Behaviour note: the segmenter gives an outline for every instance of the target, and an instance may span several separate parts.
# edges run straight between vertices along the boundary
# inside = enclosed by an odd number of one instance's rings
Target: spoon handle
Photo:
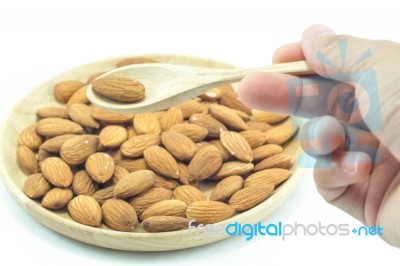
[[[256,72],[273,73],[289,74],[298,76],[316,74],[312,68],[308,64],[306,61],[298,61],[294,62],[290,62],[286,63],[275,64],[268,66],[261,67],[248,69],[236,69],[229,71],[225,72],[225,75],[219,80],[224,83],[231,82],[236,82],[242,79],[247,74]]]

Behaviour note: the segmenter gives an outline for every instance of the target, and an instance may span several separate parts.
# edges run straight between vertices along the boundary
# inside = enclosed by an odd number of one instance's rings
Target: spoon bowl
[[[123,103],[111,100],[93,91],[91,84],[87,87],[87,98],[95,105],[103,109],[114,112],[131,114],[155,111],[165,109],[189,99],[193,98],[210,89],[228,83],[233,83],[239,81],[246,75],[253,72],[280,73],[299,75],[313,74],[314,73],[305,61],[298,61],[289,63],[277,64],[265,67],[250,69],[217,69],[158,63],[142,64],[131,65],[115,69],[104,74],[98,78],[111,77],[124,77],[133,79],[138,81],[144,85],[146,92],[145,98],[142,101],[133,103]]]

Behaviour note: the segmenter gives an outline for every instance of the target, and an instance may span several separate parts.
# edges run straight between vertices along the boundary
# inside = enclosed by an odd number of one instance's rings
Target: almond
[[[183,122],[183,115],[182,110],[176,107],[172,107],[161,117],[160,122],[161,127],[162,131],[167,131],[173,125],[178,124]]]
[[[74,134],[63,134],[65,135],[60,135],[49,139],[44,142],[43,143],[40,147],[41,150],[44,150],[48,152],[55,153],[59,153],[62,145],[68,140],[72,138],[78,136]]]
[[[131,103],[139,101],[144,98],[145,94],[145,87],[139,82],[135,80],[129,78],[123,77],[117,77],[105,77],[97,79],[92,82],[92,87],[94,91],[103,96],[116,101],[122,102]]]
[[[255,206],[267,199],[268,197],[272,192],[274,188],[274,186],[251,186],[242,189],[236,192],[236,193],[232,195],[229,201],[229,205],[233,207],[236,211],[244,211],[254,207]]]
[[[207,114],[194,114],[190,117],[189,122],[205,128],[208,130],[208,136],[213,137],[219,137],[220,133],[225,130],[227,130],[227,129],[224,124],[215,119],[211,116]]]
[[[237,95],[234,93],[225,93],[222,97],[219,103],[230,108],[242,111],[248,115],[252,115],[252,110],[241,102],[242,101],[238,100]]]
[[[225,106],[215,104],[211,104],[209,108],[210,114],[215,118],[220,121],[228,127],[233,129],[240,130],[247,130],[247,126],[243,119],[238,116],[233,110]]]
[[[71,200],[73,197],[73,192],[68,188],[54,188],[49,191],[45,195],[42,200],[42,206],[48,209],[53,209],[55,210],[64,208]]]
[[[143,134],[145,135],[140,135],[133,137],[126,141],[121,145],[121,151],[123,155],[129,157],[134,158],[143,156],[143,152],[148,148],[155,145],[159,145],[161,143],[161,139],[159,135],[157,134]]]
[[[73,104],[79,103],[84,104],[88,104],[89,102],[89,101],[86,95],[87,87],[89,86],[85,85],[84,85],[75,92],[69,99],[67,103],[67,108]]]
[[[95,135],[79,135],[81,136],[76,136],[69,139],[65,141],[62,145],[60,149],[60,155],[63,160],[68,163],[72,165],[77,165],[82,163],[86,161],[89,156],[97,151],[99,143],[98,137]]]
[[[282,153],[283,149],[281,146],[274,144],[266,144],[254,149],[253,150],[253,161],[256,162],[260,161],[266,158],[277,154]]]
[[[265,143],[266,137],[264,133],[260,131],[256,130],[248,130],[246,131],[241,131],[240,134],[241,135],[244,137],[249,144],[252,149],[259,147]]]
[[[130,202],[130,203],[134,208],[138,214],[139,216],[148,208],[154,204],[161,201],[171,199],[172,197],[172,190],[160,187],[151,187],[133,198]]]
[[[263,160],[255,165],[254,170],[255,172],[266,169],[273,168],[289,168],[292,162],[292,156],[284,153],[280,153],[267,158]]]
[[[234,159],[234,157],[223,145],[221,141],[222,140],[213,140],[208,142],[208,143],[214,145],[220,152],[222,156],[222,158],[224,162],[229,161],[233,159]]]
[[[131,197],[136,195],[148,189],[154,184],[155,180],[155,175],[152,171],[148,170],[142,170],[134,172],[129,174],[119,181],[115,186],[114,191],[114,195],[121,198]]]
[[[206,201],[207,199],[203,193],[198,189],[195,187],[188,185],[182,185],[173,190],[173,196],[174,198],[182,201],[189,205],[193,203],[193,202],[202,201]]]
[[[243,136],[236,132],[232,131],[226,131],[222,132],[220,137],[223,145],[230,153],[238,159],[244,162],[251,162],[253,159],[252,150],[249,144]]]
[[[110,186],[103,189],[101,189],[95,192],[92,196],[99,204],[103,204],[107,199],[114,198],[115,196],[114,190],[115,186]]]
[[[23,191],[27,197],[34,199],[40,198],[46,194],[51,188],[49,183],[41,173],[40,173],[29,175],[24,184]]]
[[[172,131],[166,131],[161,134],[161,139],[164,146],[173,156],[179,160],[184,161],[190,161],[199,149],[195,143],[189,138],[179,133]]]
[[[170,131],[173,131],[181,134],[184,135],[189,138],[194,142],[199,142],[203,140],[207,137],[208,133],[208,132],[207,128],[195,124],[181,123],[180,124],[176,124],[170,127]]]
[[[213,88],[199,95],[198,97],[202,99],[202,100],[209,101],[217,100],[221,98],[223,94],[223,93],[220,88]]]
[[[153,187],[161,187],[173,190],[174,189],[179,186],[179,184],[176,180],[172,179],[168,179],[158,175],[156,175],[155,181],[153,185]]]
[[[186,203],[180,200],[174,199],[168,199],[170,200],[166,200],[160,201],[152,205],[143,212],[140,218],[142,220],[144,220],[150,217],[155,216],[176,216],[185,217],[186,210],[188,206]]]
[[[273,169],[268,169],[256,172],[251,175],[247,177],[244,183],[244,187],[255,186],[276,186],[288,179],[291,175],[291,173],[289,170],[277,168],[271,168]]]
[[[152,113],[143,113],[141,114],[136,114],[133,123],[135,131],[139,134],[160,134],[161,132],[161,126],[159,121],[156,116]]]
[[[243,178],[240,176],[235,175],[226,178],[220,181],[214,188],[210,197],[210,200],[215,201],[219,201],[223,202],[227,200],[235,193],[241,189],[242,189],[243,185]]]
[[[129,172],[133,172],[141,170],[151,170],[151,169],[146,162],[144,158],[139,158],[141,159],[124,159],[119,162],[118,165],[124,168]]]
[[[189,219],[183,217],[167,216],[154,216],[148,218],[141,223],[142,226],[145,231],[150,232],[163,232],[176,231],[182,229],[186,227],[190,221]]]
[[[130,232],[134,230],[137,225],[138,221],[136,212],[134,208],[128,203],[120,199],[107,199],[103,204],[101,208],[102,212],[103,221],[108,227],[115,230],[120,231]]]
[[[56,118],[68,118],[68,113],[66,109],[65,108],[57,107],[45,107],[37,110],[36,113],[37,117],[41,119],[43,118],[47,118],[51,117]]]
[[[99,137],[100,144],[107,148],[116,148],[120,146],[128,137],[128,133],[126,129],[124,127],[120,126],[119,126],[112,125],[104,127],[100,132]]]
[[[114,170],[113,176],[113,180],[112,180],[114,185],[119,182],[122,178],[126,177],[129,173],[126,169],[118,165],[115,165]]]
[[[189,179],[191,182],[195,182],[203,180],[211,176],[218,171],[222,164],[222,156],[219,150],[215,146],[211,145],[203,148],[198,151],[191,161],[189,165]]]
[[[263,132],[264,132],[272,128],[272,126],[266,123],[259,122],[255,121],[248,121],[246,124],[248,128],[248,130],[257,130]]]
[[[153,58],[147,57],[135,57],[133,58],[127,58],[122,60],[117,63],[117,68],[133,64],[153,63],[158,63],[159,61]]]
[[[40,120],[37,125],[36,128],[37,133],[43,136],[50,137],[67,134],[77,134],[84,133],[84,131],[82,127],[77,123],[73,122],[69,120],[58,118],[47,118]]]
[[[227,162],[222,164],[222,165],[218,171],[211,179],[214,180],[220,180],[224,178],[225,177],[235,175],[243,175],[248,173],[253,170],[254,166],[252,163],[247,163],[240,161],[230,161],[232,162]]]
[[[253,118],[255,121],[264,123],[273,124],[280,122],[284,120],[289,116],[285,115],[279,114],[263,111],[260,111],[258,110],[253,112]]]
[[[58,187],[69,187],[71,184],[73,179],[73,175],[71,170],[69,166],[61,159],[57,157],[50,157],[41,162],[40,166],[44,176],[49,182]]]
[[[105,151],[108,155],[109,154],[113,159],[115,164],[119,164],[122,160],[122,154],[120,150],[121,149],[112,149]]]
[[[175,179],[179,179],[179,169],[177,163],[173,157],[168,151],[161,147],[157,146],[151,146],[145,150],[143,154],[146,162],[153,171],[163,176]]]
[[[199,224],[211,224],[220,222],[225,220],[233,216],[235,212],[235,209],[228,205],[224,203],[217,201],[199,201],[193,203],[189,205],[186,211],[186,217],[191,220],[193,219]]]
[[[251,117],[247,114],[246,113],[239,110],[233,109],[232,109],[243,121],[247,122],[251,120]]]
[[[54,95],[57,100],[64,103],[68,101],[71,96],[80,88],[84,85],[85,85],[83,82],[71,80],[72,81],[66,81],[58,83],[55,87],[54,91]]]
[[[182,111],[183,117],[184,119],[188,118],[193,114],[201,112],[201,105],[198,101],[194,100],[188,100],[176,106],[176,107],[180,109]]]
[[[99,128],[100,124],[92,117],[92,111],[93,109],[87,105],[79,103],[77,103],[71,105],[68,110],[68,114],[71,119],[72,120],[84,127],[93,128]]]
[[[50,157],[57,157],[57,155],[53,153],[51,153],[41,149],[40,148],[37,155],[37,159],[39,163],[46,159]]]
[[[95,227],[100,226],[102,219],[102,212],[101,208],[99,204],[93,197],[85,195],[79,195],[71,200],[68,204],[68,211],[71,217],[76,221],[82,224]]]
[[[17,161],[18,164],[21,169],[28,174],[32,174],[37,173],[39,172],[39,168],[37,160],[35,155],[33,151],[29,148],[25,146],[18,146],[16,153]]]
[[[179,162],[178,164],[179,170],[179,182],[182,184],[187,185],[191,185],[197,187],[197,182],[191,182],[189,179],[189,166],[183,163]]]
[[[281,145],[288,141],[297,131],[299,127],[295,124],[291,123],[287,123],[270,129],[265,132],[266,140],[267,143]]]
[[[36,132],[36,128],[37,124],[33,124],[24,129],[20,134],[18,140],[18,144],[22,146],[26,146],[32,150],[37,151],[39,147],[42,143],[42,137]]]
[[[96,183],[91,179],[89,175],[85,170],[81,170],[74,174],[73,182],[72,183],[72,187],[74,194],[79,195],[92,195],[97,191],[98,187],[97,183]]]
[[[125,123],[133,120],[133,115],[129,114],[123,114],[110,112],[96,107],[93,107],[92,113],[92,117],[98,120],[109,123],[116,124]]]
[[[163,110],[159,111],[152,112],[152,114],[158,119],[159,121],[162,117],[162,116],[167,112]]]
[[[133,137],[138,136],[138,134],[135,130],[133,126],[130,126],[126,127],[126,128],[128,135],[128,139],[132,138]]]
[[[114,161],[111,157],[111,156],[106,153],[100,152],[98,152],[93,154],[88,157],[85,164],[85,168],[88,173],[93,180],[99,183],[104,183],[108,181],[113,175],[115,166]]]

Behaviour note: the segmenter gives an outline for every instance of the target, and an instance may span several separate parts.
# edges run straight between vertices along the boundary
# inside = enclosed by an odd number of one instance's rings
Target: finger
[[[302,50],[301,44],[302,43],[298,42],[296,43],[292,43],[282,46],[275,51],[272,61],[274,64],[279,63],[291,62],[296,61],[305,60],[305,58],[304,54]]]

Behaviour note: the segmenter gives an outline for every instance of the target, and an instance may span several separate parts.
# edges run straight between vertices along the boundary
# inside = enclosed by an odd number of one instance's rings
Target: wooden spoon
[[[294,62],[271,65],[271,66],[249,69],[219,69],[194,67],[179,65],[156,63],[131,65],[115,69],[106,73],[98,78],[109,77],[127,77],[141,82],[145,87],[146,93],[145,97],[142,101],[134,103],[124,103],[118,102],[108,99],[92,90],[92,86],[88,85],[87,96],[91,103],[103,109],[114,112],[133,114],[138,113],[155,111],[165,109],[197,96],[202,93],[210,89],[229,83],[238,82],[246,75],[253,72],[278,73],[297,75],[315,74],[305,61]]]

